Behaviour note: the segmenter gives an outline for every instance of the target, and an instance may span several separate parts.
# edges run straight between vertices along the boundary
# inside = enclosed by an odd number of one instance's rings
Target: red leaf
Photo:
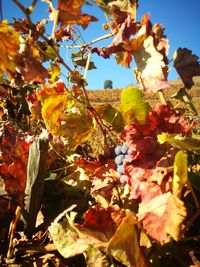
[[[86,212],[85,216],[85,220],[83,224],[82,225],[76,224],[76,227],[82,232],[89,233],[99,238],[103,241],[107,241],[112,237],[123,218],[126,214],[125,210],[121,210],[116,206],[111,206],[106,209],[96,206],[97,207],[92,207]]]
[[[10,125],[8,124],[4,126],[2,137],[2,141],[0,147],[2,151],[2,154],[0,159],[2,163],[1,162],[0,169],[0,173],[5,185],[5,189],[10,197],[17,197],[17,201],[22,201],[22,196],[24,192],[26,183],[26,178],[28,155],[29,148],[32,142],[30,136],[28,141],[28,136],[20,133]]]
[[[155,196],[170,188],[171,178],[170,174],[165,171],[166,168],[173,165],[173,161],[177,150],[172,148],[169,152],[169,147],[167,146],[160,145],[157,139],[157,134],[164,132],[188,134],[190,132],[191,128],[184,117],[179,115],[175,110],[167,106],[159,105],[148,115],[145,124],[133,123],[127,126],[121,134],[121,138],[128,145],[132,152],[130,154],[132,158],[124,160],[125,168],[125,174],[121,179],[129,184],[131,191],[131,198],[137,198],[142,197],[144,200],[149,189],[151,191],[150,195]],[[163,182],[166,177],[167,182]]]

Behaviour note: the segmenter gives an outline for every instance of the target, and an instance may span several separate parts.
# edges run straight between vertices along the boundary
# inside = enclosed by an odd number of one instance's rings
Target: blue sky
[[[163,24],[166,29],[165,32],[170,43],[170,49],[169,58],[171,59],[174,51],[180,47],[185,47],[191,50],[198,56],[200,56],[200,25],[199,21],[200,5],[200,0],[164,0],[139,0],[139,7],[137,15],[137,20],[139,21],[144,13],[150,13],[152,23],[158,23]],[[132,63],[132,68],[128,69],[116,64],[114,58],[105,59],[93,54],[92,59],[95,63],[97,69],[88,72],[87,79],[88,84],[87,89],[102,89],[105,80],[113,80],[113,87],[123,88],[130,84],[134,84],[136,83],[132,69],[135,66]],[[88,28],[82,32],[85,41],[88,42],[108,33],[102,29],[101,25],[106,22],[103,12],[96,5],[84,7],[84,12],[93,15],[99,19],[99,22],[90,24]],[[11,21],[13,17],[22,17],[22,14],[16,5],[10,0],[2,0],[3,18]],[[33,13],[32,18],[34,21],[38,21],[45,17],[49,6],[45,3],[40,3],[42,0],[38,0],[35,12]],[[68,49],[63,49],[62,55],[67,64],[71,64],[71,62]],[[108,40],[97,43],[96,46],[107,46],[113,39],[108,39]],[[169,74],[169,79],[174,79],[178,77],[173,67]],[[21,2],[27,6],[33,1],[31,0],[21,0]]]

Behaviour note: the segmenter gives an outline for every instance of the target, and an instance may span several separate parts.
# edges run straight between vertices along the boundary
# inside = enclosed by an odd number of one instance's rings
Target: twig
[[[185,103],[189,105],[191,109],[194,113],[197,117],[198,115],[198,113],[193,103],[192,102],[191,96],[186,92],[185,87],[183,91],[182,89],[182,98]]]
[[[17,0],[12,0],[21,10],[25,15],[27,17],[28,23],[31,29],[32,29],[34,25],[30,17],[30,15],[32,11],[30,8],[27,8],[23,5]],[[32,2],[35,3],[35,1]]]
[[[193,223],[200,215],[200,209],[198,210],[197,211],[191,218],[188,222],[183,232],[183,234],[188,230]]]
[[[21,213],[21,207],[19,206],[18,205],[15,212],[15,216],[11,224],[10,229],[9,246],[6,259],[8,261],[14,258],[13,244],[13,240],[15,233],[16,228],[18,220],[19,220]]]
[[[56,10],[54,20],[52,32],[51,38],[53,39],[51,40],[55,40],[55,34],[56,28],[58,21],[59,14],[59,10]]]
[[[36,4],[38,0],[33,0],[33,1],[29,8],[30,13],[32,13],[34,11],[35,7]]]
[[[84,48],[90,46],[90,45],[105,39],[112,37],[113,35],[114,34],[111,33],[107,34],[96,39],[92,41],[85,44],[73,46],[60,46],[63,48],[70,48],[68,49],[73,48]]]
[[[87,60],[85,69],[84,78],[83,76],[84,80],[86,80],[87,74],[88,71],[91,58],[91,54],[89,51],[87,58]]]

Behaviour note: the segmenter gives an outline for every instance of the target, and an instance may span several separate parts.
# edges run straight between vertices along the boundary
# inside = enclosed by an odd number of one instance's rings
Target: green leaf
[[[53,242],[55,245],[59,253],[65,258],[67,258],[75,256],[82,253],[87,249],[88,245],[88,243],[83,240],[79,239],[79,237],[78,233],[75,228],[71,225],[70,224],[67,218],[66,218],[61,221],[57,222],[53,222],[49,228],[49,231],[53,240]]]
[[[95,248],[91,246],[89,246],[87,250],[87,259],[86,257],[87,265],[89,267],[109,267],[111,266],[110,263],[106,257],[100,250]]]
[[[174,168],[173,183],[172,188],[173,186],[173,194],[176,196],[180,197],[180,196],[182,189],[185,185],[187,181],[187,158],[186,154],[182,151],[180,151],[176,154],[174,162]]]
[[[157,135],[158,140],[160,144],[164,144],[166,142],[170,143],[171,145],[182,149],[191,151],[198,152],[200,151],[200,140],[199,138],[187,137],[183,137],[182,135],[178,134],[173,134],[163,133],[159,135]]]
[[[112,125],[113,129],[117,132],[121,132],[124,126],[124,121],[121,112],[120,112],[109,104],[105,104],[107,103],[103,104],[100,104],[95,107],[100,117],[108,123]]]
[[[146,102],[145,101],[142,93],[138,88],[133,86],[129,86],[122,91],[121,96],[121,108],[122,114],[126,124],[129,124],[136,120],[137,121],[142,124],[145,123],[146,117],[148,113],[149,109],[149,104]]]
[[[127,210],[126,215],[117,229],[113,237],[110,239],[107,250],[109,254],[111,254],[113,257],[126,266],[128,266],[133,267],[131,266],[143,267],[147,266],[144,259],[139,247],[138,238],[135,226],[136,222],[135,216],[131,212]]]

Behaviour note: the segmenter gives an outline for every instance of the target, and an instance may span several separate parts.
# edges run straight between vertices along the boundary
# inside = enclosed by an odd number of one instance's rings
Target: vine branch
[[[92,41],[81,45],[69,46],[60,46],[63,48],[70,48],[68,49],[73,48],[84,48],[89,46],[93,44],[102,40],[107,39],[113,36],[113,35],[114,34],[110,33],[108,34],[107,34],[95,39],[96,40],[92,40]]]

